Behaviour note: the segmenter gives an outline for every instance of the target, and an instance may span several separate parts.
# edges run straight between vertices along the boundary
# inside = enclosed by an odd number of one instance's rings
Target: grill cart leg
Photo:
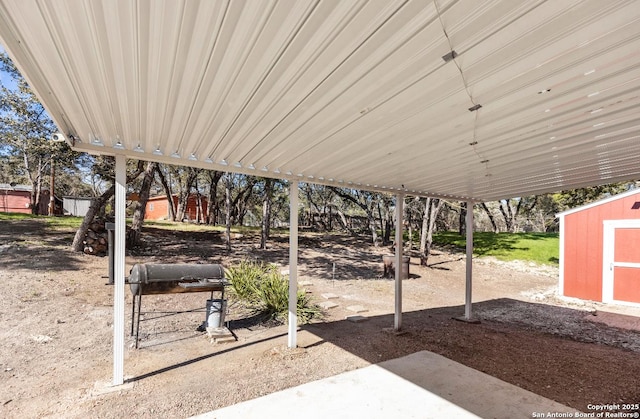
[[[135,311],[136,305],[136,299],[137,295],[135,293],[132,298],[132,305],[131,324],[131,331],[130,336],[133,336],[134,334],[134,329],[135,315],[136,309]]]
[[[142,288],[142,286],[140,286],[138,294],[138,305],[137,312],[136,327],[135,348],[138,349],[139,334],[139,330],[141,311]]]

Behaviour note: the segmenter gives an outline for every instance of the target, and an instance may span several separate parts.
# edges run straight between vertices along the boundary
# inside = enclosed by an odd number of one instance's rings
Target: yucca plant
[[[247,261],[242,261],[239,265],[233,266],[226,271],[226,276],[232,284],[232,289],[239,298],[253,303],[256,299],[258,285],[265,272],[265,268],[262,263]]]
[[[323,314],[322,309],[311,301],[311,297],[303,290],[298,290],[297,297],[297,319],[299,324],[306,324],[310,322],[315,318],[318,319],[323,319]]]
[[[242,261],[239,265],[227,269],[227,277],[230,281],[237,296],[252,305],[272,319],[284,322],[287,318],[288,308],[288,295],[289,291],[287,278],[279,272],[278,266],[272,265],[266,265],[262,263],[246,261]],[[322,316],[321,308],[311,302],[311,297],[303,291],[299,291],[297,297],[297,310],[298,322],[303,324]]]
[[[283,321],[288,311],[288,282],[283,275],[274,266],[270,266],[265,269],[264,275],[259,283],[257,291],[258,300],[262,307],[262,311],[270,317],[276,319]]]

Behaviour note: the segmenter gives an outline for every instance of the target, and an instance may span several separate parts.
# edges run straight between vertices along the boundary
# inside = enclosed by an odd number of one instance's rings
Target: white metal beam
[[[403,214],[404,194],[396,194],[396,226],[395,241],[396,245],[395,262],[395,305],[394,328],[395,331],[399,331],[402,326],[402,270],[403,248]]]
[[[114,266],[114,297],[113,328],[114,332],[113,345],[113,353],[114,357],[113,368],[113,386],[122,385],[124,381],[124,318],[125,314],[124,310],[125,300],[124,296],[125,280],[125,228],[126,184],[126,156],[119,154],[114,157],[116,162],[115,169],[115,237]]]
[[[290,236],[289,269],[289,294],[288,333],[288,348],[295,348],[297,345],[297,268],[298,244],[298,182],[293,180],[290,184]]]
[[[565,214],[557,215],[559,219],[559,276],[558,295],[564,296],[564,280],[565,258]]]
[[[368,190],[480,202],[636,179],[640,176],[640,94],[640,68],[638,64],[640,9],[634,1],[496,2],[445,1],[441,8],[428,1],[326,2],[303,0],[289,2],[215,2],[146,2],[141,14],[139,2],[116,1],[107,9],[95,6],[93,0],[75,0],[73,8],[36,0],[0,1],[0,41],[75,150],[108,155],[123,153],[131,158],[327,184]],[[452,62],[441,59],[450,49],[447,38],[456,39]],[[470,93],[482,109],[470,114]]]
[[[473,213],[473,202],[467,200],[466,227],[466,278],[465,313],[464,318],[467,320],[472,320],[472,265],[473,243],[473,222],[474,218]]]

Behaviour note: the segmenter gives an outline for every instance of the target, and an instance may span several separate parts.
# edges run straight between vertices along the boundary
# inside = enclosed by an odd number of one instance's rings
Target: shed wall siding
[[[148,200],[145,213],[145,219],[154,220],[160,220],[169,218],[168,200],[164,197],[155,197]],[[197,195],[190,195],[188,199],[187,206],[185,210],[185,219],[192,221],[197,220],[198,211],[197,204]],[[206,221],[208,202],[204,196],[200,196],[202,211],[201,219]],[[178,197],[174,195],[173,199],[175,208],[177,209],[178,201]]]
[[[29,208],[30,200],[30,194],[17,193],[12,191],[9,192],[3,191],[0,197],[0,207],[3,213],[4,212],[27,213],[31,213],[31,209]]]
[[[92,199],[88,198],[83,198],[63,197],[63,204],[64,212],[72,216],[82,216],[82,217],[86,215],[92,203]]]
[[[157,220],[168,219],[168,200],[164,197],[158,197],[160,198],[149,199],[146,205],[145,217],[143,218],[146,220]]]
[[[602,278],[603,264],[603,220],[640,219],[640,210],[633,210],[632,207],[636,201],[640,201],[640,190],[637,194],[631,195],[580,211],[575,212],[564,216],[565,229],[564,248],[564,295],[589,300],[602,301],[602,294],[603,282]],[[626,247],[633,244],[629,243],[624,246]]]
[[[31,214],[32,212],[30,206],[30,199],[31,195],[29,191],[1,190],[0,193],[0,212],[9,212]],[[39,213],[45,215],[48,213],[49,197],[49,191],[46,190],[41,191]]]

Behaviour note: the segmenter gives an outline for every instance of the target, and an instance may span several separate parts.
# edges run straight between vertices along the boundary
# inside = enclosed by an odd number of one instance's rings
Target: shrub
[[[289,291],[287,278],[281,274],[276,265],[266,265],[255,262],[243,261],[238,265],[227,269],[227,276],[231,283],[236,295],[272,319],[285,322],[288,314],[288,295]],[[298,322],[302,324],[308,323],[314,318],[321,317],[322,313],[321,309],[311,301],[310,297],[303,291],[298,291],[297,300],[297,311]]]
[[[256,297],[258,284],[264,273],[264,265],[258,263],[246,261],[242,261],[239,265],[233,266],[226,271],[226,276],[230,281],[234,291],[240,299],[253,303]]]

